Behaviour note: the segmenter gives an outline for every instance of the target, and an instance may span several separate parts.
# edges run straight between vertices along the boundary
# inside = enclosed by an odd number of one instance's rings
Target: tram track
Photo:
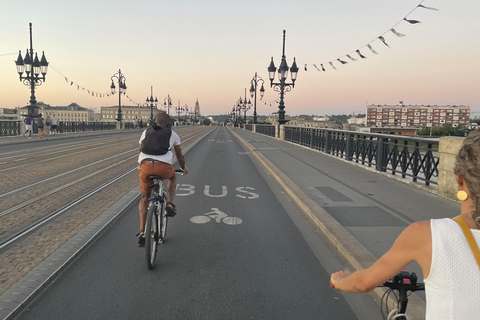
[[[22,238],[30,233],[40,227],[47,222],[57,217],[71,208],[92,196],[124,177],[128,174],[136,170],[136,167],[121,174],[107,182],[104,183],[93,190],[88,192],[81,196],[77,199],[67,204],[63,207],[56,211],[48,214],[34,223],[6,239],[7,240],[0,240],[0,250],[4,249],[9,245]]]

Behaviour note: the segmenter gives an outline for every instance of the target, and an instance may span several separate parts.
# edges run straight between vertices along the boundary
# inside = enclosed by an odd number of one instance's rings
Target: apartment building
[[[151,115],[151,111],[150,107],[128,106],[121,106],[122,116],[123,121],[132,122],[136,119],[137,121],[142,120],[145,122],[149,120]],[[101,107],[101,121],[112,121],[110,122],[116,121],[118,112],[118,106],[110,106],[106,107]],[[153,116],[160,112],[159,110],[154,108],[153,111]]]
[[[397,105],[368,105],[366,115],[367,118],[366,125],[372,127],[386,127],[409,128],[413,127],[418,128],[443,126],[445,124],[449,124],[454,127],[461,126],[467,126],[469,123],[470,111],[470,107],[461,105],[459,106],[415,105],[405,105],[401,103]]]
[[[89,122],[94,121],[94,111],[90,109],[80,106],[76,103],[72,103],[67,106],[51,106],[42,102],[37,102],[38,109],[38,113],[43,115],[44,119],[48,116],[52,116],[54,114],[58,117],[59,121],[80,122]],[[28,113],[28,106],[25,106],[18,109],[18,114],[21,116],[26,116]]]

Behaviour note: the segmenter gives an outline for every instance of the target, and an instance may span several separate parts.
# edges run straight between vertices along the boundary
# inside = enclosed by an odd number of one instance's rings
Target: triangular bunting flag
[[[315,65],[317,64],[313,64],[315,68],[319,71],[322,71]]]
[[[331,65],[333,69],[337,70],[335,66],[334,66],[332,62],[329,62],[330,66]]]
[[[338,61],[342,64],[347,64],[348,62],[338,59],[336,60]]]
[[[437,11],[438,11],[440,10],[432,7],[427,7],[420,4],[421,5],[416,6],[419,7],[421,7],[427,9]]]
[[[367,46],[374,54],[378,54],[372,47],[369,43]]]
[[[358,60],[352,57],[348,54],[346,56],[352,61],[356,61]]]
[[[410,20],[406,18],[402,19],[404,20],[411,24],[416,24],[421,22],[417,20]]]
[[[396,31],[396,30],[392,28],[392,29],[389,30],[396,35],[396,36],[401,37],[405,36],[405,34],[400,33]]]
[[[378,39],[380,39],[388,48],[389,46],[386,42],[384,38],[381,36],[379,36]]]
[[[360,50],[358,50],[360,49],[356,50],[356,53],[363,59],[367,58],[365,56],[361,54]]]
[[[305,64],[304,70],[307,71],[307,64]]]
[[[324,64],[320,64],[322,71],[325,71],[325,69],[323,65]]]

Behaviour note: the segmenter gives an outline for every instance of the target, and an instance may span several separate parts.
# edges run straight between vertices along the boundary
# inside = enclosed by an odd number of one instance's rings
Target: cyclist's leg
[[[149,194],[142,192],[141,197],[139,203],[139,213],[140,227],[140,231],[144,231],[145,227],[146,216],[147,214],[147,209]]]
[[[140,232],[144,231],[147,212],[148,199],[150,195],[151,189],[150,190],[151,180],[147,178],[152,174],[152,169],[151,164],[145,163],[140,164],[140,170],[139,175],[140,185],[141,197],[139,203],[139,207],[138,205],[139,210]]]
[[[169,201],[174,202],[175,193],[177,184],[176,179],[176,175],[173,175],[173,177],[169,179],[168,180],[168,186],[167,184],[169,195]]]

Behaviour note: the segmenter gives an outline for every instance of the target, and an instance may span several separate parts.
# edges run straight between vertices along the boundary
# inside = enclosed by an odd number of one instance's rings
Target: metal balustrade
[[[20,121],[0,121],[0,136],[17,136],[21,134],[21,130]]]
[[[428,186],[432,184],[438,185],[439,151],[438,153],[439,139],[426,139],[404,136],[379,134],[363,133],[331,129],[323,129],[285,126],[285,140],[297,144],[310,148],[350,161],[375,168],[377,171],[388,172],[394,175],[399,175],[403,178],[410,177],[415,183],[419,180]],[[257,125],[257,133],[259,133]]]
[[[273,125],[256,125],[256,133],[263,134],[268,136],[275,137],[276,127]]]
[[[59,121],[57,128],[57,133],[77,132],[92,131],[115,130],[117,127],[117,122],[79,122]],[[21,134],[23,125],[22,121],[0,121],[0,136],[17,136]],[[133,129],[134,127],[132,122],[124,122],[124,129]],[[33,133],[37,133],[38,131],[36,120],[32,125]]]

